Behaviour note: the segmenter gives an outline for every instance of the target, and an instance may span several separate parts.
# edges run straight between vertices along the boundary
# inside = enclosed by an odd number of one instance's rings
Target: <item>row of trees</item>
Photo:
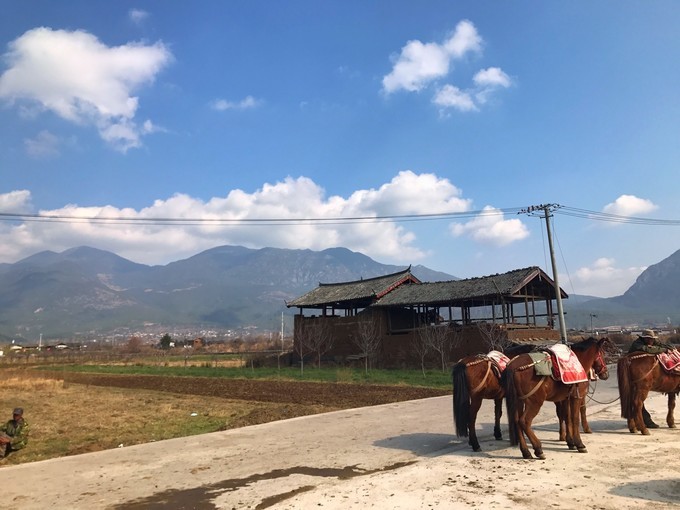
[[[451,327],[447,324],[434,324],[420,328],[412,344],[412,350],[417,357],[424,376],[426,362],[436,355],[442,371],[447,371],[451,350],[462,342],[463,330],[459,327]],[[323,356],[333,349],[334,343],[332,327],[328,320],[318,320],[295,331],[295,351],[301,361],[301,371],[304,372],[305,358],[314,357],[317,367],[321,366]],[[360,353],[357,357],[363,360],[366,373],[375,363],[380,346],[381,333],[379,321],[374,320],[371,314],[366,314],[358,321],[355,333],[351,337],[352,342]],[[509,342],[503,329],[492,323],[481,322],[476,325],[489,350],[503,350],[508,346]]]

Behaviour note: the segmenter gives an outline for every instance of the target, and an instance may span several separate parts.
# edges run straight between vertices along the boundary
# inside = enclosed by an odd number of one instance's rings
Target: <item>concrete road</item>
[[[0,468],[3,498],[0,504],[23,509],[172,508],[212,509],[217,508],[268,508],[281,504],[298,494],[312,490],[318,484],[342,484],[350,480],[380,472],[396,471],[424,460],[469,451],[467,441],[456,439],[453,428],[451,396],[427,399],[309,416],[221,432],[121,448],[113,450]],[[589,402],[589,413],[593,414],[603,407],[617,406],[615,374],[607,382],[599,381],[593,397],[601,403]],[[483,449],[492,442],[493,402],[485,401],[477,424]],[[555,422],[553,404],[547,402],[536,422]]]

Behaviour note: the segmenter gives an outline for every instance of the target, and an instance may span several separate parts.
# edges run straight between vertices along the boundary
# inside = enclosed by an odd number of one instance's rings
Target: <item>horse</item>
[[[566,384],[548,377],[535,374],[533,359],[527,354],[523,354],[514,358],[509,362],[503,375],[502,381],[505,389],[506,403],[509,420],[509,430],[511,445],[519,445],[524,459],[532,458],[524,436],[526,434],[532,444],[536,458],[545,459],[541,443],[531,427],[533,420],[546,400],[554,402],[566,401],[564,411],[566,430],[566,439],[569,449],[575,449],[582,453],[588,452],[581,439],[578,425],[579,407],[588,390],[588,381],[572,384]],[[602,350],[612,342],[606,337],[598,339],[592,337],[572,345],[572,350],[587,373],[597,362],[600,367],[605,366]]]
[[[453,419],[457,437],[469,437],[468,443],[475,452],[482,451],[475,430],[477,415],[484,399],[494,399],[494,437],[498,440],[502,439],[500,422],[502,414],[502,401],[505,393],[500,381],[501,375],[495,363],[488,355],[479,354],[461,358],[452,368],[453,400]],[[527,344],[508,348],[503,353],[509,357],[528,352],[532,349],[532,345]]]
[[[617,363],[617,374],[622,418],[626,418],[629,432],[634,433],[638,430],[644,435],[650,434],[642,416],[642,410],[643,404],[648,395],[649,391],[668,393],[668,412],[666,421],[669,428],[675,428],[674,413],[676,396],[680,391],[680,373],[666,371],[660,364],[656,355],[642,352],[633,352],[622,356]]]

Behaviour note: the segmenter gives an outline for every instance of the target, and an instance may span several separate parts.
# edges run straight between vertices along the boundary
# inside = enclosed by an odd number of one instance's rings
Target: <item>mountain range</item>
[[[72,338],[113,331],[119,328],[140,328],[150,324],[168,327],[237,329],[252,326],[271,331],[278,330],[283,312],[289,323],[295,310],[286,308],[285,303],[323,283],[349,281],[384,275],[405,269],[401,266],[382,264],[365,255],[341,247],[319,251],[266,248],[253,249],[237,246],[220,246],[166,265],[151,266],[133,262],[108,251],[82,246],[59,253],[43,251],[12,264],[0,264],[0,337],[34,339],[41,334],[56,338]],[[673,324],[680,323],[680,251],[646,269],[624,295],[606,299],[573,295],[563,303],[569,327],[587,329],[596,315],[598,325],[638,322],[650,324],[671,320]],[[455,276],[414,265],[412,273],[423,281],[456,280]]]

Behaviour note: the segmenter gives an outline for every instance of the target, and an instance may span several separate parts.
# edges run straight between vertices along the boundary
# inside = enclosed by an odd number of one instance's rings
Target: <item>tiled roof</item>
[[[506,300],[524,300],[525,294],[517,294],[523,290],[528,293],[529,297],[533,296],[539,298],[555,298],[554,281],[538,267],[529,267],[500,274],[443,282],[423,283],[419,285],[409,285],[400,287],[381,298],[374,306],[380,306],[435,305],[450,305],[454,304],[470,306],[481,306],[491,301],[499,301],[501,296]],[[563,290],[562,297],[567,297]]]
[[[448,305],[482,306],[492,301],[500,301],[500,295],[505,300],[524,300],[525,294],[516,294],[523,290],[534,296],[542,299],[555,297],[554,284],[551,278],[538,267],[530,267],[511,271],[506,273],[453,281],[426,283],[418,285],[401,286],[378,300],[373,306]],[[567,297],[563,290],[562,297]]]
[[[338,305],[344,303],[354,303],[359,306],[366,307],[387,293],[407,282],[419,284],[419,280],[411,274],[410,267],[405,270],[395,273],[383,276],[349,282],[324,284],[320,282],[319,287],[285,304],[289,307],[317,307],[325,305]]]

